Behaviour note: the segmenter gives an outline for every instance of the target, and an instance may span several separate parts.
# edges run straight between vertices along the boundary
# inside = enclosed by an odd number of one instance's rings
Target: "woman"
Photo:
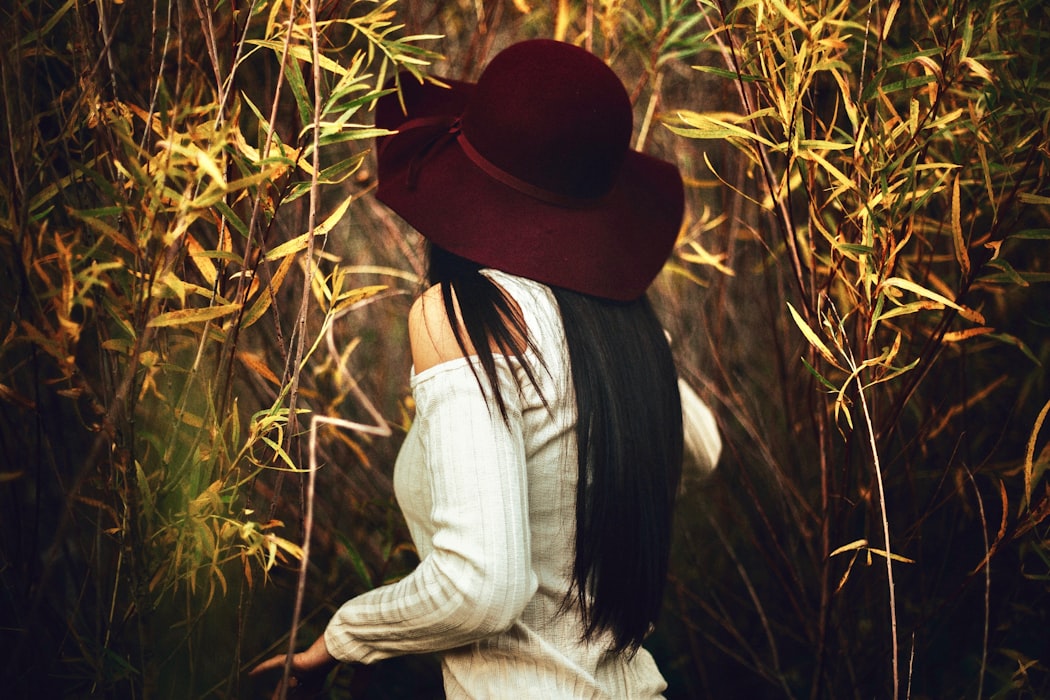
[[[666,686],[650,655],[641,647],[660,611],[670,549],[672,509],[680,475],[683,429],[676,373],[666,338],[644,294],[673,248],[683,212],[682,179],[674,166],[631,150],[632,108],[621,82],[603,62],[582,49],[556,41],[534,40],[512,45],[492,59],[477,83],[405,84],[402,107],[396,96],[383,97],[377,107],[377,126],[399,132],[377,143],[379,198],[429,239],[430,288],[414,303],[409,316],[416,418],[397,459],[394,487],[422,561],[410,576],[347,601],[311,648],[292,657],[293,676],[316,679],[337,661],[366,663],[405,653],[440,652],[448,698],[658,698]],[[254,673],[284,665],[280,655],[257,666]]]

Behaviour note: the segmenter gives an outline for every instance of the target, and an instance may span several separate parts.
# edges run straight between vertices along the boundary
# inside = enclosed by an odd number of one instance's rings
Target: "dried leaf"
[[[985,335],[994,332],[994,328],[984,326],[945,333],[943,337],[944,342],[949,343],[959,342],[981,335]]]
[[[963,237],[961,222],[960,177],[958,173],[954,179],[951,207],[951,228],[956,258],[960,266],[964,278],[969,278],[971,267],[966,243]]]
[[[1050,400],[1044,405],[1037,417],[1027,444],[1024,463],[1024,498],[1022,502],[1022,508],[1027,507],[1030,503],[1031,498],[1034,486],[1034,457],[1037,440],[1040,431],[1050,409]]]
[[[848,551],[855,551],[867,547],[868,543],[867,539],[862,538],[837,548],[829,554],[829,558]]]
[[[258,355],[245,351],[238,351],[236,356],[249,370],[265,379],[278,387],[281,385],[280,380]]]

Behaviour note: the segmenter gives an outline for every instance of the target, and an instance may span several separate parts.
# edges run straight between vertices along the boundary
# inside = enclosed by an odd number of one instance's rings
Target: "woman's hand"
[[[328,652],[323,635],[320,635],[309,648],[304,651],[292,654],[291,673],[286,691],[291,697],[316,697],[323,689],[325,680],[330,670],[337,664],[337,660]],[[283,669],[287,655],[281,654],[263,661],[249,672],[250,677],[275,669]],[[277,685],[273,697],[281,697],[281,686]]]

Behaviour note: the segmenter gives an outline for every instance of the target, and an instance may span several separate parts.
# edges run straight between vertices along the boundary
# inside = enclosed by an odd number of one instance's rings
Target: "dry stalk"
[[[311,128],[313,144],[311,181],[309,195],[308,234],[307,245],[304,255],[305,263],[301,305],[296,321],[296,349],[292,366],[293,372],[289,394],[289,418],[288,447],[294,438],[296,420],[296,405],[301,365],[305,350],[306,324],[313,274],[313,262],[317,213],[319,206],[320,140],[320,122],[323,104],[316,0],[311,0],[308,5],[312,54],[313,58],[311,62],[314,94],[314,108]],[[290,629],[288,648],[280,688],[280,699],[285,700],[299,623],[302,611],[310,553],[310,533],[312,526],[314,497],[315,469],[311,469],[308,476],[306,488],[305,516],[302,524],[303,542],[293,613]]]

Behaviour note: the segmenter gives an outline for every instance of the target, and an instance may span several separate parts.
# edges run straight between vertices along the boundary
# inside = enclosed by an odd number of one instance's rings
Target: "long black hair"
[[[680,477],[682,457],[682,422],[676,370],[667,339],[650,303],[645,297],[633,302],[614,302],[556,287],[551,289],[559,306],[565,330],[577,406],[578,477],[575,548],[571,587],[564,604],[576,604],[583,615],[585,640],[609,631],[614,652],[632,652],[639,647],[659,615],[667,576],[672,527],[672,511]],[[515,357],[530,372],[523,353],[533,346],[523,319],[501,289],[479,271],[481,266],[429,244],[428,282],[441,285],[444,307],[450,320],[459,317],[463,324],[451,323],[458,343],[466,354],[465,330],[504,420],[506,415],[496,379],[493,351]]]

